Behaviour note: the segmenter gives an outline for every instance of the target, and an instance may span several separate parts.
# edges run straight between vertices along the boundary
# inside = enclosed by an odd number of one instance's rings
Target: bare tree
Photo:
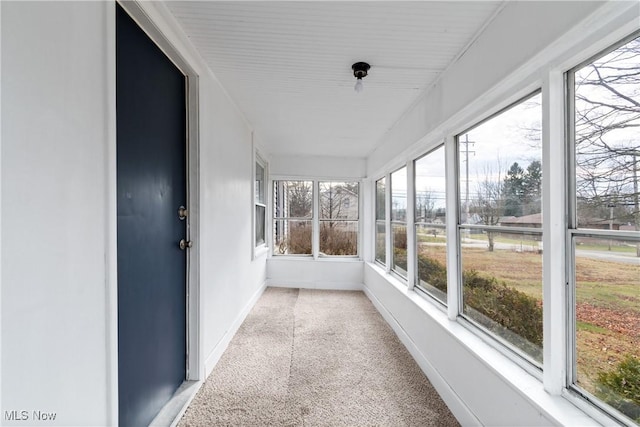
[[[276,181],[274,189],[274,222],[275,244],[281,254],[294,252],[297,253],[310,253],[311,247],[311,227],[307,225],[307,221],[295,221],[295,219],[311,219],[313,210],[313,189],[311,181]],[[293,217],[294,221],[290,221]]]
[[[351,228],[358,218],[358,182],[321,182],[319,186],[320,190],[319,196],[320,218],[320,249],[323,253],[335,255],[353,255],[357,253],[357,233]]]
[[[312,183],[308,181],[289,181],[286,191],[287,191],[288,205],[289,216],[293,218],[301,218],[310,217],[313,209],[313,194]]]
[[[576,176],[577,195],[579,206],[588,207],[582,215],[608,209],[617,216],[610,221],[628,222],[634,225],[636,230],[640,230],[640,213],[638,183],[638,174],[640,155],[640,132],[632,130],[640,128],[640,39],[635,39],[576,72],[575,79]],[[636,253],[640,257],[640,245]]]
[[[476,185],[476,196],[471,205],[472,212],[480,217],[483,224],[491,226],[496,226],[499,222],[501,217],[504,213],[505,208],[504,191],[504,178],[501,172],[500,162],[498,160],[498,171],[494,174],[490,166],[485,167],[483,177],[479,176]],[[486,230],[489,247],[488,248],[489,252],[494,250],[494,231]]]
[[[416,193],[416,222],[427,222],[428,219],[434,218],[435,214],[434,209],[436,200],[432,191],[427,190]]]
[[[354,209],[357,213],[358,187],[357,182],[342,182],[338,183],[322,182],[320,185],[320,218],[325,219],[349,219],[350,214]],[[334,221],[329,221],[331,228]],[[357,206],[352,206],[353,202]]]

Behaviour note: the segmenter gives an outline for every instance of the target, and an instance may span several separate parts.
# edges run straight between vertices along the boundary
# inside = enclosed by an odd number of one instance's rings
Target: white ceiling
[[[440,74],[465,51],[500,7],[503,1],[479,1],[411,2],[389,1],[361,2],[324,1],[284,2],[260,1],[176,2],[167,2],[169,8],[219,80],[250,122],[268,152],[274,155],[326,155],[362,158],[368,156],[387,132],[405,113],[424,90],[434,83]],[[358,95],[353,89],[355,82],[350,65],[359,61],[369,62],[372,67],[364,82],[364,91]]]

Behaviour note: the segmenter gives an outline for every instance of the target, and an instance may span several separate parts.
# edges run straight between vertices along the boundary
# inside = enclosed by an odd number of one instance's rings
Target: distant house
[[[613,220],[597,218],[579,218],[578,224],[580,228],[611,230],[628,230],[635,231],[635,226],[626,224],[616,219]],[[505,217],[501,218],[499,225],[509,227],[542,228],[542,214],[540,213],[533,214],[519,217]]]
[[[537,213],[518,217],[504,217],[500,219],[499,225],[507,227],[515,227],[538,228],[542,228],[542,213]]]
[[[616,219],[610,220],[611,219],[593,218],[578,218],[578,227],[581,228],[595,229],[608,230],[620,230],[620,227],[626,224]]]

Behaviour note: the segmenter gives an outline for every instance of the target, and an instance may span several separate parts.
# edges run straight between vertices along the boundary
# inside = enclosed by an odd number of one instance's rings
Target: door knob
[[[188,210],[184,206],[180,206],[178,210],[179,219],[182,220],[186,219],[188,215]]]
[[[181,250],[184,250],[193,246],[193,242],[185,239],[181,239],[179,243],[179,246]]]

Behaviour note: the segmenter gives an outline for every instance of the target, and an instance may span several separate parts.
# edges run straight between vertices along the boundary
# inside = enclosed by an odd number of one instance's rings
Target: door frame
[[[116,33],[115,4],[119,4],[180,71],[185,75],[186,89],[186,162],[187,204],[188,212],[186,238],[194,242],[194,246],[187,251],[186,286],[186,364],[185,381],[203,381],[205,376],[203,349],[203,338],[201,332],[202,316],[200,292],[200,254],[199,163],[199,75],[171,41],[170,37],[175,39],[175,29],[171,28],[171,22],[165,25],[167,16],[161,16],[153,2],[142,2],[135,0],[117,0],[113,2],[105,2],[107,10],[106,46],[110,73],[108,87],[110,93],[108,129],[110,144],[107,155],[108,167],[109,220],[107,262],[108,266],[107,287],[107,347],[107,393],[109,425],[117,425],[119,412],[118,403],[118,322],[117,273],[117,233],[116,110],[116,56],[115,47]],[[156,22],[161,22],[162,29]]]

